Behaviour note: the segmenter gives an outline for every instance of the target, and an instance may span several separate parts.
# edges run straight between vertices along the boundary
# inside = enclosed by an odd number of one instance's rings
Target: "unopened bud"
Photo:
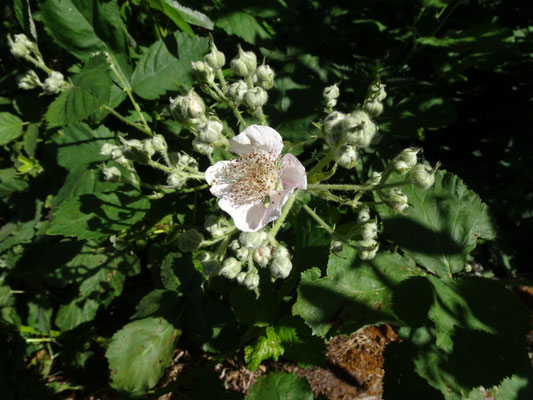
[[[244,103],[247,107],[253,110],[258,109],[262,107],[267,103],[268,99],[268,94],[263,88],[259,87],[254,87],[254,88],[247,90],[243,97]]]
[[[322,130],[325,136],[326,136],[326,140],[329,145],[334,146],[339,142],[342,136],[343,130],[343,122],[346,116],[342,113],[337,111],[332,111],[324,120],[322,126]]]
[[[344,145],[339,147],[336,153],[337,162],[340,166],[344,168],[349,169],[354,168],[357,163],[357,153],[355,147],[350,145]]]
[[[377,117],[382,114],[384,108],[383,104],[379,101],[378,100],[374,100],[366,103],[364,107],[365,111],[371,116],[373,117]]]
[[[430,167],[422,164],[416,164],[412,169],[410,178],[413,183],[420,188],[424,190],[428,189],[434,184],[435,180],[435,174],[434,169]]]
[[[221,275],[229,279],[235,279],[239,273],[240,273],[242,268],[242,264],[236,259],[232,257],[228,257],[230,258],[225,259],[222,265],[222,269],[220,271],[220,275]]]
[[[150,158],[155,154],[155,150],[153,147],[151,139],[149,140],[147,140],[143,141],[143,152]]]
[[[205,60],[210,67],[214,69],[221,69],[224,65],[226,61],[226,59],[224,53],[223,53],[217,49],[214,43],[212,43],[211,47],[211,51],[205,56]]]
[[[374,239],[377,235],[378,231],[378,227],[377,222],[373,221],[373,222],[368,221],[370,222],[367,222],[362,225],[360,233],[363,240],[365,240]]]
[[[400,154],[395,157],[393,161],[393,166],[395,170],[401,174],[407,173],[410,169],[416,165],[417,161],[417,153],[421,150],[416,148],[408,148],[403,150]]]
[[[246,77],[251,77],[255,72],[257,65],[257,59],[256,55],[252,52],[247,52],[243,51],[241,47],[239,47],[239,52],[238,56],[231,60],[231,68],[234,73],[239,76]]]
[[[276,256],[272,261],[269,266],[270,271],[273,278],[277,279],[278,278],[284,279],[288,277],[292,269],[292,263],[288,257]]]
[[[223,125],[219,121],[211,119],[204,123],[200,124],[198,128],[198,139],[202,142],[210,144],[214,142],[219,138],[221,134],[223,129]]]
[[[36,45],[31,41],[28,38],[25,34],[14,34],[14,40],[12,40],[10,35],[8,35],[8,41],[10,48],[11,54],[16,57],[24,57],[30,54],[30,52],[36,49]]]
[[[357,110],[347,115],[343,122],[344,139],[346,143],[354,145],[361,148],[364,148],[370,145],[377,131],[377,127],[366,112],[362,110]]]
[[[229,247],[230,249],[235,251],[239,249],[241,247],[239,242],[238,240],[234,240],[230,242]]]
[[[261,267],[265,268],[268,264],[272,255],[272,251],[270,246],[265,246],[256,249],[253,254],[253,260]]]
[[[28,71],[28,72],[19,78],[18,82],[18,86],[20,89],[29,90],[39,87],[43,85],[35,71],[31,70]]]
[[[237,259],[241,261],[245,261],[248,258],[249,252],[248,248],[242,247],[235,250],[235,255]]]
[[[204,228],[215,238],[222,237],[226,232],[226,231],[222,226],[222,218],[214,216],[215,215],[209,215],[206,219],[204,223]]]
[[[381,182],[382,176],[382,172],[374,171],[372,174],[371,178],[368,179],[366,183],[366,184],[373,185],[377,185]]]
[[[136,139],[126,140],[120,137],[122,144],[122,152],[125,157],[131,160],[134,160],[141,163],[146,164],[149,160],[150,157],[146,151],[145,153],[144,143]]]
[[[100,153],[101,155],[110,156],[111,156],[114,150],[119,149],[119,147],[115,145],[108,143],[104,143],[101,148]]]
[[[167,149],[167,144],[163,136],[159,134],[156,134],[153,138],[152,136],[151,142],[153,149],[157,152],[161,153],[166,151]]]
[[[226,93],[228,97],[238,104],[242,103],[244,98],[244,96],[248,90],[248,86],[246,82],[240,80],[229,85]]]
[[[214,82],[214,73],[213,69],[207,62],[201,61],[197,61],[195,62],[191,62],[191,68],[193,73],[198,81],[205,82]]]
[[[338,252],[342,251],[344,246],[342,242],[340,241],[333,240],[330,245],[330,250],[333,252]]]
[[[375,101],[382,102],[387,96],[387,94],[385,90],[386,85],[377,83],[375,83],[370,86],[369,91],[368,99],[371,101]]]
[[[179,96],[173,99],[170,99],[170,109],[174,116],[180,119],[185,121],[189,121],[194,120],[201,117],[205,114],[205,104],[200,96],[192,88],[186,96]]]
[[[360,223],[363,223],[369,221],[371,216],[370,214],[370,210],[369,208],[365,206],[359,212],[357,217],[357,221]]]
[[[373,259],[376,255],[379,248],[379,244],[376,240],[372,239],[362,240],[357,243],[358,255],[360,259],[364,260],[368,260]]]
[[[253,268],[247,272],[245,277],[243,281],[243,285],[249,290],[253,290],[257,288],[259,285],[259,281],[260,281],[258,272],[256,268]]]
[[[117,167],[113,166],[107,167],[109,166],[104,166],[102,170],[104,177],[105,180],[110,181],[117,181],[119,180],[121,176],[121,172],[120,171]]]
[[[256,68],[255,76],[257,79],[257,85],[266,90],[268,90],[272,88],[274,84],[274,80],[275,74],[271,67],[267,65],[261,65]]]
[[[167,176],[167,184],[169,187],[177,189],[182,187],[185,183],[186,182],[186,178],[182,176],[175,173],[172,173]]]
[[[199,249],[201,244],[204,239],[202,234],[196,229],[192,228],[182,233],[178,238],[178,246],[181,252],[193,252]]]
[[[408,198],[399,188],[395,188],[390,191],[388,196],[388,200],[392,208],[396,211],[401,213],[406,209],[409,207],[408,200]]]
[[[268,239],[268,234],[264,231],[259,231],[257,232],[241,232],[239,239],[240,244],[245,247],[249,249],[255,249],[261,247]]]
[[[337,104],[337,100],[339,96],[340,92],[338,87],[335,83],[334,85],[326,87],[323,92],[323,97],[326,102],[326,106],[329,108],[333,108]]]
[[[65,89],[66,85],[64,79],[63,74],[57,71],[52,71],[49,77],[44,80],[43,86],[43,90],[48,94],[56,94],[60,92]]]
[[[213,153],[214,149],[212,145],[204,142],[198,139],[194,139],[192,143],[194,149],[201,154],[203,154],[209,156]]]

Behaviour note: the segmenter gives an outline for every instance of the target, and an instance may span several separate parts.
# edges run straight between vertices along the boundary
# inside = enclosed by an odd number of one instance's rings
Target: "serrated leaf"
[[[161,289],[154,289],[143,297],[136,306],[136,312],[130,319],[141,319],[149,317],[168,317],[172,315],[172,312],[178,304],[179,298],[177,293],[173,291]]]
[[[107,350],[106,354],[111,372],[112,385],[115,389],[131,392],[142,392],[156,385],[166,368],[171,362],[175,344],[181,333],[165,320],[161,318],[148,318],[130,323],[114,334]]]
[[[296,363],[303,368],[311,366],[322,366],[325,361],[325,354],[326,350],[324,341],[316,336],[312,336],[312,332],[302,319],[297,317],[288,316],[276,323],[275,329],[281,341],[284,350],[283,357]]]
[[[91,129],[90,126],[84,123],[77,123],[77,124],[67,127],[60,132],[53,136],[53,141],[58,145],[57,156],[58,164],[70,170],[82,167],[86,168],[86,165],[95,162],[100,162],[109,160],[109,156],[100,155],[101,146],[106,143],[113,144],[118,144],[116,137],[110,130],[103,125],[98,126],[96,129]]]
[[[314,396],[311,388],[307,380],[293,373],[288,373],[277,371],[258,378],[255,384],[251,386],[246,400],[292,400],[296,399],[301,400],[313,400]]]
[[[248,364],[248,369],[252,371],[256,370],[262,361],[272,357],[277,362],[278,357],[282,355],[284,351],[280,338],[272,327],[267,327],[264,336],[260,336],[254,346],[246,346],[244,352],[245,360]]]
[[[132,187],[110,182],[103,182],[99,187],[100,191],[92,194],[84,194],[78,197],[67,199],[61,205],[53,214],[47,233],[51,235],[61,235],[83,239],[91,239],[98,240],[116,233],[122,232],[132,227],[135,223],[143,218],[149,207],[149,200],[142,195],[138,189]]]
[[[148,4],[153,8],[164,13],[168,17],[175,23],[178,28],[192,37],[195,36],[194,32],[185,19],[181,12],[176,8],[171,5],[169,1],[163,0],[147,0]]]
[[[324,337],[332,327],[336,326],[337,330],[350,333],[368,324],[398,321],[393,311],[392,304],[392,290],[395,285],[408,278],[422,274],[415,266],[413,261],[397,254],[381,252],[372,260],[368,261],[358,260],[356,249],[346,246],[341,253],[330,255],[326,277],[320,278],[321,272],[317,267],[303,271],[300,285],[298,289],[298,297],[293,309],[293,314],[301,316],[308,326],[312,328],[314,334]]]
[[[117,2],[95,2],[91,0],[49,0],[40,5],[40,9],[46,31],[50,34],[56,43],[82,61],[86,61],[96,53],[106,51],[112,54],[117,61],[123,73],[128,77],[131,69],[128,62],[126,36]]]
[[[180,288],[181,284],[180,279],[176,275],[173,269],[174,260],[182,257],[180,253],[171,253],[166,255],[161,264],[161,269],[160,273],[163,286],[167,289],[176,291]]]
[[[434,186],[425,191],[413,185],[404,186],[403,191],[408,197],[413,210],[402,217],[386,206],[379,206],[378,211],[383,222],[385,235],[396,242],[404,252],[430,271],[442,277],[449,277],[463,269],[469,254],[475,247],[479,237],[490,239],[495,236],[493,225],[486,206],[474,192],[470,191],[456,175],[441,170],[437,172]]]
[[[235,35],[251,44],[255,44],[257,39],[265,39],[270,38],[270,36],[257,21],[252,15],[239,11],[234,11],[218,18],[215,22],[216,26],[224,30],[230,35]]]
[[[72,77],[70,86],[59,95],[50,105],[45,117],[50,127],[73,124],[86,118],[93,112],[97,110],[108,101],[112,84],[111,78],[108,72],[108,65],[104,55],[97,55],[89,60],[89,61],[80,73]]]
[[[176,10],[187,23],[195,25],[211,30],[213,29],[214,25],[213,21],[210,20],[208,16],[196,10],[191,9],[182,5],[178,2],[174,0],[161,0],[166,4]]]
[[[4,145],[10,142],[18,137],[22,135],[22,131],[23,121],[16,116],[8,112],[0,112],[0,145]]]
[[[12,168],[7,168],[5,169],[0,169],[0,198],[7,198],[15,193],[21,192],[27,189],[29,185],[26,179],[21,178],[17,173],[16,169]]]
[[[69,304],[60,306],[56,316],[55,322],[61,331],[67,331],[73,329],[81,324],[92,320],[96,315],[99,305],[97,301],[89,299],[83,299],[81,300],[75,299]]]

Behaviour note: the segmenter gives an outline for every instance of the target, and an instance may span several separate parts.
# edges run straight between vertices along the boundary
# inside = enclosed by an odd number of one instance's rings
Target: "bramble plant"
[[[213,1],[196,11],[173,1],[15,0],[5,26],[12,82],[1,85],[0,143],[3,147],[0,191],[4,225],[0,230],[0,334],[5,340],[3,365],[10,371],[0,382],[11,398],[35,398],[70,391],[87,394],[104,389],[119,396],[154,398],[173,392],[188,398],[243,398],[211,377],[215,363],[230,359],[243,360],[251,372],[270,360],[285,360],[303,367],[325,366],[325,343],[335,335],[350,334],[370,325],[390,325],[400,338],[385,349],[383,398],[480,399],[488,390],[496,399],[518,399],[531,388],[526,335],[530,327],[528,309],[487,269],[479,267],[480,247],[496,237],[494,220],[486,203],[443,163],[425,159],[425,134],[452,124],[446,118],[451,101],[403,93],[397,75],[406,72],[422,46],[444,48],[449,58],[470,39],[435,36],[461,2],[450,8],[438,1],[424,1],[413,25],[394,31],[371,17],[353,21],[403,41],[412,34],[404,57],[378,63],[365,56],[360,65],[341,64],[288,47],[284,53],[281,17],[289,9],[284,1],[255,15],[251,9],[236,10]],[[246,398],[315,398],[305,378],[277,371],[257,380]],[[178,348],[210,354],[208,363],[191,366],[188,376],[170,383],[164,378]],[[437,27],[430,36],[416,25],[422,17]],[[40,384],[25,388],[21,377],[31,376]],[[346,14],[336,6],[327,12],[331,19]],[[451,83],[467,71],[449,69],[455,71]],[[22,369],[24,364],[38,374],[37,378]],[[472,36],[483,45],[484,32]],[[309,2],[314,11],[328,7]]]

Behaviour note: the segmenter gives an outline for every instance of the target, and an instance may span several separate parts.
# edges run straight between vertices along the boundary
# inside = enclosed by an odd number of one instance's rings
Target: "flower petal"
[[[216,163],[208,168],[205,172],[205,177],[208,184],[211,185],[210,192],[217,197],[220,197],[229,192],[230,185],[226,182],[226,178],[227,174],[226,171],[229,166],[234,161],[228,161],[224,160]]]
[[[266,210],[265,206],[261,203],[250,203],[238,206],[226,198],[221,198],[218,203],[221,209],[228,213],[233,218],[235,226],[240,230],[246,232],[254,232],[262,228],[265,224],[261,224]]]
[[[263,217],[260,223],[261,226],[264,226],[270,222],[276,220],[281,216],[281,212],[284,204],[288,201],[288,199],[293,192],[296,187],[291,187],[281,192],[277,193],[270,196],[270,200],[269,207],[265,209]]]
[[[282,160],[282,164],[280,174],[280,178],[285,186],[286,188],[291,186],[297,188],[305,190],[307,187],[307,180],[306,175],[305,168],[297,158],[293,155],[288,153],[283,156]]]
[[[267,126],[251,125],[238,135],[230,140],[230,144],[234,152],[240,155],[247,153],[263,152],[264,153],[272,153],[273,157],[276,158],[280,155],[283,148],[283,142],[279,133],[275,130]]]

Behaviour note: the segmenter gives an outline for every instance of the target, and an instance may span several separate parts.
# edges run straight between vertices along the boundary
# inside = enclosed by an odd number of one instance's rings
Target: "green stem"
[[[115,67],[114,63],[112,61],[110,64],[110,68],[120,81],[122,87],[126,92],[131,101],[133,106],[139,117],[148,135],[152,136],[154,135],[143,115],[141,110],[139,106],[135,100],[130,86],[128,82],[124,79],[122,75]]]
[[[335,231],[317,214],[306,204],[303,204],[303,206],[304,210],[310,214],[313,219],[318,222],[319,225],[324,228],[327,232],[333,236],[336,235]]]
[[[308,177],[308,182],[312,184],[319,182],[320,181],[316,179],[316,175],[320,173],[325,166],[335,158],[336,150],[336,148],[331,148],[324,158],[322,159],[311,169],[307,175]]]
[[[146,130],[144,127],[130,121],[117,112],[111,108],[105,105],[101,107],[104,109],[114,116],[119,119],[123,122],[151,136],[151,132]]]
[[[148,165],[156,169],[158,169],[167,173],[180,175],[185,177],[194,179],[205,180],[205,174],[203,173],[199,173],[185,172],[174,168],[170,168],[162,164],[156,162],[152,160],[148,160]]]
[[[219,68],[215,70],[216,75],[222,86],[223,91],[225,92],[227,88],[227,84],[223,74],[222,71],[223,70]]]
[[[333,190],[354,191],[358,191],[363,189],[367,187],[363,185],[341,184],[308,184],[306,189],[313,190]]]
[[[268,122],[267,122],[265,114],[261,111],[258,116],[260,120],[262,125],[267,126],[268,126]]]
[[[28,61],[35,65],[36,67],[40,68],[44,71],[49,75],[51,75],[52,70],[46,66],[43,62],[41,62],[30,55],[26,55],[24,58]]]
[[[275,238],[278,232],[282,226],[296,198],[297,192],[296,190],[289,198],[282,210],[282,212],[280,216],[276,222],[274,224],[270,230],[269,233],[270,238],[277,244],[277,242]]]

